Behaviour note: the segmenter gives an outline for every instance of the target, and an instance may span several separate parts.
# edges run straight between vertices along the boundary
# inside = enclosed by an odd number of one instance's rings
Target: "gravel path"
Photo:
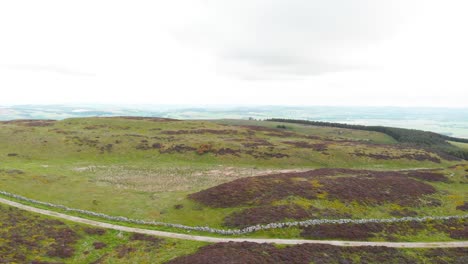
[[[191,235],[161,231],[130,227],[107,223],[101,222],[64,214],[48,210],[41,209],[14,202],[6,199],[0,198],[0,203],[6,204],[21,209],[32,212],[63,219],[77,223],[90,225],[97,227],[111,229],[128,232],[152,235],[162,237],[215,243],[222,242],[241,242],[245,241],[249,242],[260,243],[290,244],[289,245],[310,243],[313,244],[325,244],[337,246],[382,246],[396,248],[435,248],[468,247],[468,241],[450,242],[376,242],[354,241],[315,240],[295,239],[271,239],[249,238],[229,238]]]

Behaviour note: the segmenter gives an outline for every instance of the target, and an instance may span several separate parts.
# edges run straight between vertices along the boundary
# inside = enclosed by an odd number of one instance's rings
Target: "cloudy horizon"
[[[184,0],[167,2],[141,1],[33,1],[20,0],[0,2],[0,85],[2,92],[0,105],[93,103],[112,104],[239,105],[297,105],[439,107],[465,107],[468,96],[468,81],[466,77],[468,56],[468,36],[464,33],[468,20],[464,13],[468,4],[460,0],[438,1],[411,0],[407,1],[343,0],[317,1],[295,0],[244,0],[236,1]]]

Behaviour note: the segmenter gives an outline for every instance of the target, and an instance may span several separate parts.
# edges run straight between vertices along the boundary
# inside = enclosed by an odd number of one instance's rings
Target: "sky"
[[[0,2],[0,105],[95,103],[111,104],[272,105],[391,106],[468,107],[468,34],[466,34],[468,1],[462,0],[245,0],[229,1],[225,0],[121,1],[16,0]]]

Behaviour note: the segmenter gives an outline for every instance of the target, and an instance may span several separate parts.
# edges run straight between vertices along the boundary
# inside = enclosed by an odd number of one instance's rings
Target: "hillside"
[[[462,260],[467,251],[463,248],[407,249],[362,246],[349,248],[328,245],[310,244],[287,246],[276,246],[272,244],[259,244],[250,242],[234,243],[208,243],[158,237],[137,233],[130,233],[78,224],[60,220],[50,217],[41,216],[4,205],[0,205],[0,219],[3,227],[0,231],[1,246],[0,251],[0,263],[27,263],[42,264],[65,263],[196,263],[244,263],[253,261],[262,263],[309,263],[313,261],[321,261],[334,262],[344,259],[354,259],[351,263],[357,263],[361,260],[370,261],[377,261],[383,258],[388,261],[401,263],[402,260],[414,263],[419,261],[435,263],[442,261],[458,262]]]
[[[49,120],[27,120],[5,121],[0,124],[0,170],[1,190],[40,201],[116,216],[191,226],[206,226],[217,229],[245,228],[252,225],[311,219],[344,219],[444,216],[464,215],[458,208],[468,200],[465,190],[467,163],[424,148],[403,144],[383,133],[345,128],[310,126],[286,123],[236,120],[190,121],[159,118],[125,117],[109,118],[76,118],[59,121]],[[286,237],[308,236],[306,229],[292,228],[254,232],[253,236]],[[453,239],[443,226],[460,228],[459,223],[441,223],[437,230],[441,239]],[[409,239],[431,240],[423,227]],[[368,239],[384,239],[387,235],[382,234]],[[405,240],[405,235],[396,240]],[[259,194],[270,194],[263,198]],[[213,200],[222,204],[212,204]]]
[[[462,147],[450,143],[450,142],[463,143],[468,143],[468,139],[452,137],[431,132],[418,130],[380,126],[374,126],[354,125],[338,123],[322,122],[302,120],[282,119],[270,119],[266,121],[275,121],[289,123],[308,125],[328,127],[344,128],[367,131],[381,132],[391,137],[400,143],[412,146],[427,148],[442,154],[468,160],[468,151]]]
[[[333,239],[379,241],[458,241],[467,239],[467,224],[466,215],[468,196],[466,191],[468,163],[431,149],[404,143],[385,133],[358,129],[277,122],[239,120],[190,121],[160,118],[126,117],[107,118],[77,118],[61,120],[16,120],[0,122],[0,176],[2,197],[40,207],[104,221],[174,232],[224,236],[228,235],[269,238]],[[43,260],[68,260],[72,263],[101,259],[103,263],[124,263],[131,260],[161,262],[188,254],[194,255],[176,259],[173,263],[196,263],[210,256],[217,256],[229,250],[256,260],[258,246],[253,244],[214,244],[203,248],[203,243],[182,242],[120,234],[111,232],[101,238],[79,227],[66,226],[54,220],[35,220],[31,232],[46,225],[51,234],[37,233],[38,241],[26,242],[43,245],[40,239],[57,240],[53,228],[68,230],[65,244],[54,252],[33,246]],[[308,252],[315,245],[295,246],[285,250],[267,246],[264,250],[287,259],[295,252]],[[379,253],[398,258],[414,258],[416,254],[385,250]],[[2,207],[2,215],[22,221],[29,217]],[[319,247],[324,252],[334,252],[342,257],[354,255],[355,251],[341,251],[333,247]],[[416,257],[423,260],[433,258],[425,253]],[[319,256],[303,256],[304,263]],[[145,248],[147,243],[153,249],[141,251],[135,248]],[[452,258],[460,253],[446,251]],[[461,148],[466,143],[450,142]],[[99,250],[100,242],[110,246]],[[20,255],[8,255],[14,260]],[[86,240],[87,247],[79,246]]]

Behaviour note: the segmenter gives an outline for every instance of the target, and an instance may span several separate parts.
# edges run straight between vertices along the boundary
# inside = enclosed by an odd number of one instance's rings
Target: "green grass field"
[[[7,122],[0,124],[0,189],[6,191],[41,201],[118,216],[183,224],[227,228],[223,223],[227,216],[252,207],[248,205],[220,208],[210,207],[188,198],[190,194],[246,177],[293,171],[302,171],[319,168],[343,168],[376,170],[429,169],[438,169],[449,178],[450,182],[428,182],[438,191],[427,198],[438,200],[442,204],[438,207],[421,205],[410,209],[420,215],[454,215],[463,213],[455,208],[467,200],[466,185],[466,162],[447,160],[429,151],[401,145],[387,135],[375,132],[259,121],[229,120],[201,121],[178,121],[154,119],[104,118],[78,118],[54,122]],[[303,200],[292,197],[275,203],[292,204],[334,209],[353,218],[388,218],[397,205],[389,203],[376,206],[359,203],[349,203],[338,200],[322,199]],[[280,235],[286,237],[295,237],[297,232],[287,231]],[[275,236],[281,232],[272,231],[256,235]],[[463,164],[455,168],[454,164]]]
[[[464,150],[468,150],[468,143],[454,142],[450,142],[451,144],[456,146]]]

